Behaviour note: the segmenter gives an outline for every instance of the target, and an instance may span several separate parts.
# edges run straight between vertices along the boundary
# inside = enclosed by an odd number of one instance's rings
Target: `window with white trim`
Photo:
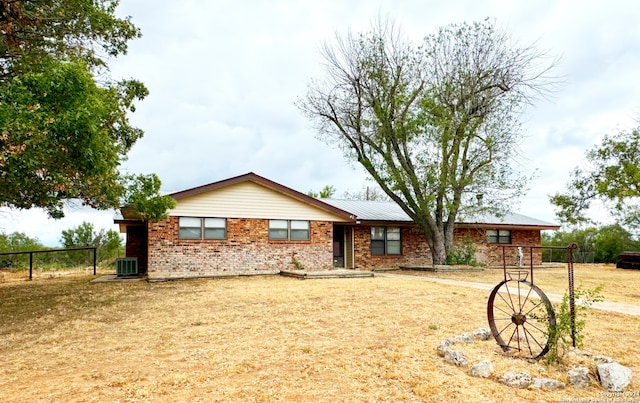
[[[375,256],[396,255],[400,255],[402,250],[401,241],[401,231],[400,227],[371,227],[371,254]]]
[[[301,220],[269,220],[269,240],[310,240],[310,225],[309,221]]]
[[[486,232],[487,244],[511,244],[511,230],[487,230]]]
[[[227,231],[225,218],[211,218],[189,217],[179,217],[179,239],[226,239]]]

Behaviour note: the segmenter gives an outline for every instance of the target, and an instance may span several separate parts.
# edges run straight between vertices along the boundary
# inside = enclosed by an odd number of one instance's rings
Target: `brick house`
[[[302,267],[309,270],[337,268],[368,270],[382,268],[427,266],[431,264],[431,254],[424,238],[416,229],[412,221],[395,203],[387,202],[317,199],[252,173],[243,175],[171,194],[178,203],[165,221],[149,222],[139,220],[126,208],[121,208],[121,215],[114,220],[127,235],[126,256],[137,258],[139,271],[153,279],[249,274],[276,274],[281,270]],[[540,230],[558,229],[557,225],[514,214],[501,219],[489,217],[458,224],[455,230],[455,243],[473,243],[478,261],[487,265],[502,265],[502,245],[541,245]],[[534,264],[541,264],[540,252],[534,252]],[[511,248],[509,259],[515,258],[515,249]]]

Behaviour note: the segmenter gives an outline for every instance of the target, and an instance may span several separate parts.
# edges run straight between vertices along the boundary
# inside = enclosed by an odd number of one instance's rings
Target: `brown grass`
[[[393,278],[306,280],[270,277],[178,281],[163,283],[89,283],[93,276],[79,275],[26,282],[7,282],[0,285],[0,401],[438,401],[558,401],[564,398],[600,398],[603,390],[596,385],[584,390],[569,388],[556,392],[511,389],[498,383],[496,378],[507,370],[527,370],[534,376],[550,376],[566,381],[565,369],[505,358],[492,340],[461,347],[472,363],[488,357],[497,368],[494,378],[481,379],[468,376],[465,369],[445,363],[435,352],[440,340],[486,326],[487,291]],[[613,357],[640,374],[640,317],[594,311],[588,319],[584,350]],[[638,391],[636,380],[627,390]]]
[[[603,294],[607,302],[619,302],[633,304],[640,304],[640,270],[618,269],[612,264],[574,264],[574,280],[576,289],[579,285],[584,289],[592,289],[604,283]],[[565,294],[568,289],[568,271],[565,264],[560,267],[534,268],[534,283],[546,293]],[[496,284],[503,280],[503,269],[486,269],[481,272],[422,272],[418,271],[402,272],[393,272],[398,273],[475,282],[481,283]]]

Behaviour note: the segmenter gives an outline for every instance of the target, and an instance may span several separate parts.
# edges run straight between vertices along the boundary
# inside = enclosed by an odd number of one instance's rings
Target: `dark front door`
[[[345,267],[344,252],[344,241],[345,227],[340,225],[334,225],[333,230],[333,263],[334,267]]]

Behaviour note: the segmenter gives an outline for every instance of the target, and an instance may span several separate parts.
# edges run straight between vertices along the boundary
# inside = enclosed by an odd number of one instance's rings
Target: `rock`
[[[474,339],[484,341],[490,340],[492,336],[491,332],[488,329],[484,328],[480,328],[476,329],[472,332]]]
[[[568,371],[568,379],[570,384],[575,388],[586,388],[590,386],[591,382],[589,376],[589,369],[585,367],[577,367]]]
[[[457,366],[465,366],[468,364],[465,356],[462,352],[454,350],[446,350],[444,354],[444,359],[448,362]]]
[[[441,341],[437,348],[437,352],[439,356],[444,357],[445,353],[449,348],[450,346],[454,344],[454,340],[449,338]]]
[[[474,339],[473,335],[470,333],[464,333],[464,334],[457,336],[455,336],[455,341],[458,342],[473,343]]]
[[[472,376],[477,377],[487,378],[493,373],[494,369],[493,364],[488,360],[483,360],[473,365],[468,373]]]
[[[524,389],[529,387],[532,383],[531,375],[527,372],[507,372],[500,378],[500,382],[505,384],[511,387],[520,388]]]
[[[560,381],[554,379],[548,378],[534,378],[533,381],[532,387],[536,389],[540,389],[550,391],[552,391],[566,388],[566,384]]]
[[[630,383],[632,376],[632,371],[628,368],[617,363],[613,362],[614,363],[607,363],[596,365],[596,371],[600,380],[602,387],[610,391],[623,391]]]

